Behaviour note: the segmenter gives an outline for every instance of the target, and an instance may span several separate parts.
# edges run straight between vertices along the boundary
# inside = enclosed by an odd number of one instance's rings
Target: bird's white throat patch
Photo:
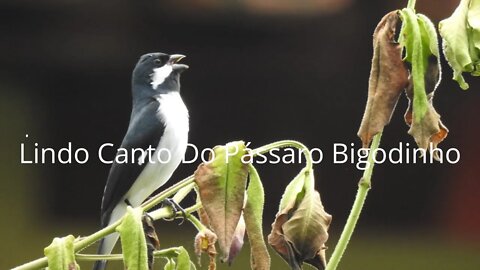
[[[153,69],[153,72],[151,76],[152,77],[152,81],[151,84],[153,89],[157,89],[158,86],[162,84],[165,80],[171,73],[173,70],[173,68],[171,64],[166,64],[161,67]]]

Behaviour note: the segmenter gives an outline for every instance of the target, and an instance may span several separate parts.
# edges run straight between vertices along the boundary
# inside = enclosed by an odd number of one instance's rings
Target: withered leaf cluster
[[[195,240],[195,249],[198,255],[202,253],[208,253],[210,257],[210,270],[215,268],[215,243],[217,243],[221,254],[221,260],[230,264],[243,246],[245,233],[248,235],[251,251],[251,267],[255,270],[270,270],[270,259],[262,231],[262,221],[264,201],[264,190],[259,176],[253,165],[244,163],[244,157],[250,157],[245,145],[242,141],[230,143],[224,146],[218,146],[214,148],[213,160],[200,165],[194,175],[198,190],[199,197],[203,207],[198,212],[201,223],[209,229],[200,231]],[[328,238],[328,229],[332,218],[324,209],[319,194],[314,187],[315,182],[312,169],[306,167],[289,183],[282,197],[279,211],[272,226],[272,230],[268,237],[268,242],[279,255],[294,269],[301,269],[303,263],[307,263],[319,269],[324,269],[326,265],[325,244]]]
[[[439,83],[440,75],[439,55],[435,29],[427,17],[420,14],[411,14],[411,10],[401,11],[395,10],[385,15],[376,27],[373,37],[373,55],[369,83],[368,98],[363,118],[358,133],[364,148],[368,148],[374,136],[383,130],[385,126],[389,123],[401,93],[404,90],[409,101],[409,105],[405,114],[405,121],[410,128],[408,133],[413,136],[418,146],[425,150],[429,147],[435,148],[448,135],[448,130],[440,120],[440,116],[433,106],[433,99],[435,90]],[[401,12],[404,17],[404,26],[400,34],[401,44],[395,41],[396,28],[399,21]],[[404,48],[406,53],[405,58],[401,58]],[[413,22],[419,27],[412,28]],[[414,29],[419,29],[419,33],[414,33]],[[419,73],[422,78],[415,78]],[[406,61],[411,62],[408,67]]]
[[[272,226],[272,230],[268,237],[268,242],[281,257],[289,264],[292,269],[297,270],[301,269],[304,262],[309,264],[318,269],[324,269],[326,266],[326,242],[328,238],[328,230],[332,217],[325,211],[320,199],[320,194],[313,187],[313,172],[304,170],[290,183],[285,192],[284,196],[280,205],[280,209]]]
[[[248,232],[252,253],[252,269],[259,270],[265,270],[270,269],[270,258],[264,243],[261,222],[264,194],[260,179],[253,166],[249,167],[247,163],[243,162],[243,157],[248,156],[244,142],[231,142],[224,146],[218,146],[214,148],[213,161],[201,164],[196,171],[194,176],[198,187],[198,192],[203,208],[199,210],[199,216],[202,223],[209,229],[208,234],[197,236],[195,250],[208,253],[210,257],[210,268],[214,269],[215,242],[217,242],[221,253],[221,261],[231,263],[243,247],[245,234]],[[249,178],[250,182],[247,190],[247,182]]]

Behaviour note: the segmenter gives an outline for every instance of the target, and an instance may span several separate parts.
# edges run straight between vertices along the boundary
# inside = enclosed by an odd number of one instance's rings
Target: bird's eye
[[[161,64],[161,60],[159,59],[155,59],[154,62],[156,64]]]

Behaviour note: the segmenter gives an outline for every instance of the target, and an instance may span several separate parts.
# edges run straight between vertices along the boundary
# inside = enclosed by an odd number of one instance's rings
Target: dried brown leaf
[[[370,74],[369,83],[368,98],[362,122],[359,129],[358,134],[363,143],[364,148],[368,147],[373,137],[378,133],[389,123],[394,110],[402,91],[408,84],[408,71],[402,59],[402,47],[394,41],[396,28],[399,17],[397,11],[392,11],[384,16],[376,27],[373,37],[373,44],[374,50]]]
[[[268,242],[273,248],[290,266],[293,270],[301,269],[301,264],[299,264],[293,251],[291,244],[286,241],[282,227],[288,220],[289,213],[293,211],[293,208],[295,204],[295,201],[290,201],[287,206],[278,213],[277,214],[275,220],[272,225],[272,229],[270,234],[268,236]]]
[[[306,192],[305,196],[291,218],[282,226],[285,237],[289,243],[292,243],[295,253],[296,251],[298,261],[310,261],[317,266],[322,265],[324,269],[326,265],[325,244],[328,239],[328,230],[332,217],[327,213],[325,211],[320,199],[320,194],[316,191],[311,192]]]
[[[145,213],[142,217],[142,221],[143,227],[147,242],[147,245],[151,245],[156,250],[160,249],[160,242],[157,234],[156,233],[152,218],[147,214]]]
[[[154,223],[153,225],[153,220],[148,214],[144,213],[142,217],[143,230],[144,230],[146,241],[147,247],[148,269],[153,269],[153,261],[154,263],[153,251],[156,250],[160,249],[160,242],[155,230]]]
[[[207,253],[209,257],[209,270],[215,270],[216,266],[216,257],[217,253],[215,248],[215,244],[217,240],[217,236],[213,232],[207,229],[197,233],[194,242],[194,247],[195,253],[198,258],[198,264],[201,265],[201,256],[203,253]]]
[[[332,217],[325,211],[320,199],[320,194],[312,188],[306,188],[286,203],[284,208],[277,213],[276,218],[272,226],[272,230],[268,238],[268,242],[277,252],[288,263],[292,269],[301,269],[301,265],[305,262],[319,269],[324,269],[326,266],[325,244],[328,238],[328,230]],[[306,177],[314,177],[307,174]]]
[[[198,210],[197,211],[199,217],[202,224],[209,228],[211,227],[210,223],[210,219],[209,219],[208,215],[203,207]]]

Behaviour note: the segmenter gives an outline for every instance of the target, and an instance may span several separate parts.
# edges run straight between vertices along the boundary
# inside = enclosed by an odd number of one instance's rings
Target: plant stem
[[[94,261],[101,260],[116,261],[123,260],[123,254],[107,254],[109,255],[101,254],[76,254],[75,256],[75,260],[78,261]]]
[[[252,151],[252,155],[255,156],[262,154],[268,153],[271,150],[277,148],[293,147],[294,148],[300,149],[305,157],[306,161],[306,166],[310,172],[312,170],[313,162],[309,152],[309,149],[303,144],[297,141],[291,140],[281,140],[283,141],[279,141],[262,146],[253,150]]]
[[[363,176],[359,182],[356,197],[351,209],[350,213],[345,226],[335,249],[325,270],[335,270],[337,267],[345,251],[348,244],[353,233],[365,202],[368,192],[371,187],[371,179],[375,163],[374,161],[374,157],[380,144],[382,133],[381,132],[374,136],[373,141],[371,145],[369,154],[368,159],[369,165],[364,172]]]
[[[186,216],[187,220],[193,224],[197,230],[198,232],[203,231],[207,229],[206,226],[202,224],[200,220],[193,215],[192,216],[191,212],[188,212]],[[199,206],[197,209],[197,210],[201,208],[202,207],[201,203],[199,203],[195,204]]]
[[[374,136],[372,143],[370,147],[370,153],[369,151],[368,161],[369,165],[364,172],[362,178],[365,183],[368,187],[369,190],[371,186],[371,179],[373,172],[373,171],[375,164],[374,160],[377,150],[379,147],[382,135],[382,132],[379,132],[378,134]],[[363,183],[358,183],[361,184]]]
[[[45,257],[43,257],[30,262],[24,264],[20,266],[14,268],[11,270],[34,270],[44,268],[47,266],[48,262],[47,258]]]
[[[193,183],[194,183],[194,176],[192,175],[183,180],[168,188],[163,191],[150,199],[142,204],[141,206],[144,211],[147,211],[156,205],[160,203],[177,192],[179,190]]]
[[[76,261],[88,261],[107,260],[112,261],[117,260],[123,260],[123,254],[111,254],[107,255],[91,254],[76,254],[75,257]],[[173,257],[178,256],[179,251],[179,247],[172,247],[174,248],[170,248],[159,250],[157,250],[153,251],[153,255],[155,258],[162,257]]]
[[[147,214],[154,220],[164,219],[166,218],[173,217],[173,218],[177,217],[181,217],[183,214],[183,212],[179,211],[175,213],[172,211],[171,207],[163,207],[161,208],[156,210],[149,213]],[[200,203],[196,203],[196,204],[190,207],[183,209],[188,218],[188,214],[189,215],[193,212],[194,212],[202,208],[202,204]]]
[[[410,9],[415,10],[415,8],[416,0],[408,0],[407,8],[412,8]]]
[[[194,183],[192,183],[184,187],[177,191],[173,197],[172,196],[172,200],[178,203],[180,203],[192,190],[195,186],[196,184]]]

